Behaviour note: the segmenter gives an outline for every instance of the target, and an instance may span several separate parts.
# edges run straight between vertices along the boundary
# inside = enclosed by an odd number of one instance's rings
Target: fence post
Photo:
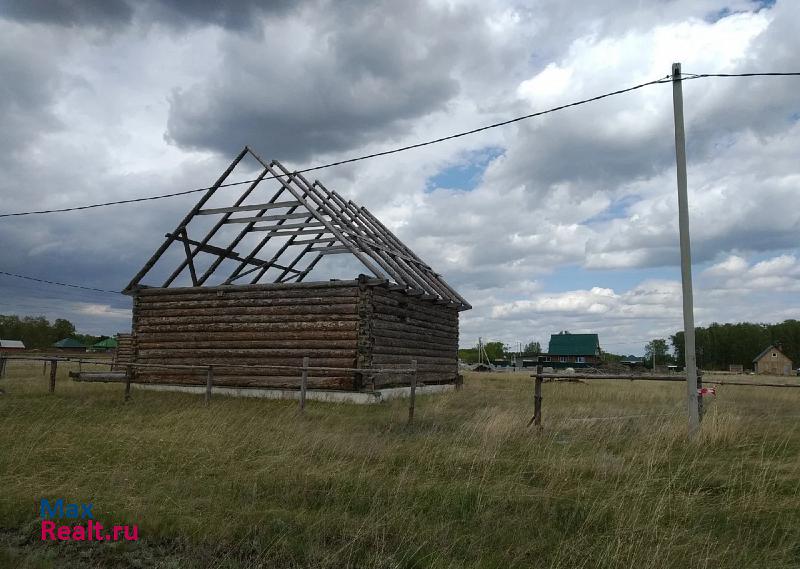
[[[702,423],[704,412],[704,399],[701,393],[703,386],[702,375],[703,377],[703,371],[698,369],[697,373],[698,401],[698,421]]]
[[[411,387],[409,404],[408,423],[411,424],[413,420],[414,416],[415,406],[415,400],[417,381],[417,360],[413,359],[411,362]]]
[[[309,358],[308,356],[304,356],[302,362],[302,371],[300,389],[300,395],[299,408],[301,413],[304,412],[306,401],[306,396],[308,376]]]
[[[43,367],[42,376],[44,376],[46,375],[47,365],[47,360],[44,360],[43,363]]]
[[[49,392],[52,393],[55,391],[56,378],[57,368],[57,360],[51,358],[50,363],[50,371],[49,388]]]
[[[543,367],[540,363],[537,367],[535,380],[534,403],[534,416],[533,423],[537,426],[541,426],[542,416],[542,385],[543,379],[542,374]]]
[[[213,370],[213,366],[208,366],[206,381],[205,404],[207,406],[209,405],[212,393],[213,379],[214,374]]]
[[[124,401],[127,402],[131,399],[130,393],[131,391],[131,384],[133,371],[133,367],[129,364],[126,368],[126,376],[124,397]]]
[[[5,376],[5,370],[6,362],[7,362],[6,358],[1,355],[0,356],[0,378],[6,377]]]

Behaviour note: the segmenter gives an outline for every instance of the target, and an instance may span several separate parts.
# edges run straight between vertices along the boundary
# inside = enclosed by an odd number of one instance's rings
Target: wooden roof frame
[[[238,261],[237,267],[221,285],[240,284],[245,277],[250,277],[250,285],[262,282],[286,283],[301,282],[327,254],[352,254],[376,277],[407,293],[442,304],[454,305],[460,310],[468,310],[472,306],[437,273],[404,244],[368,210],[328,189],[320,181],[309,182],[300,172],[291,172],[277,161],[267,163],[246,146],[174,230],[166,235],[165,241],[134,277],[123,292],[129,294],[147,286],[140,282],[174,243],[182,243],[186,257],[164,282],[161,288],[167,288],[188,269],[193,286],[203,286],[225,260]],[[225,182],[237,165],[249,154],[264,168],[231,207],[202,209],[205,204]],[[242,205],[264,179],[275,179],[281,185],[268,201],[253,205]],[[218,216],[218,221],[200,241],[189,237],[187,227],[196,216]],[[223,227],[230,224],[242,224],[243,228],[227,247],[210,245],[211,238]],[[265,235],[247,255],[234,250],[248,234],[257,232]],[[193,260],[200,251],[217,257],[201,275],[197,274]],[[272,239],[287,239],[268,260],[259,258],[259,253]],[[283,213],[273,214],[279,208]]]

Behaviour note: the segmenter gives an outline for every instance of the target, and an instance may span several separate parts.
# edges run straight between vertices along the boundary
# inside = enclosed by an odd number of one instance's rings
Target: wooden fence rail
[[[409,402],[409,424],[413,421],[417,380],[417,360],[412,360],[410,368],[340,368],[321,366],[311,366],[309,357],[305,356],[301,366],[248,365],[227,364],[222,366],[211,364],[143,364],[131,362],[115,362],[115,367],[124,367],[125,372],[103,372],[99,377],[89,379],[81,378],[82,374],[78,372],[77,377],[70,372],[71,377],[78,381],[103,382],[114,383],[119,382],[124,383],[124,401],[131,401],[131,386],[134,382],[134,372],[136,368],[155,368],[195,370],[206,375],[204,403],[209,406],[214,386],[214,368],[225,368],[280,369],[298,371],[301,377],[299,403],[299,408],[302,413],[306,405],[307,387],[309,372],[318,371],[331,371],[361,373],[376,375],[386,373],[411,375],[410,383],[411,387]],[[35,362],[42,361],[45,369],[49,362],[50,366],[49,393],[55,392],[58,362],[78,363],[78,365],[89,364],[109,365],[107,361],[100,361],[81,358],[52,357],[8,356],[4,355],[0,359],[0,377],[5,376],[7,361],[10,360]]]

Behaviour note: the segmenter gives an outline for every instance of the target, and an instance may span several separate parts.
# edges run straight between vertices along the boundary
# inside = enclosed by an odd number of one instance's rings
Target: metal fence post
[[[300,395],[299,408],[301,413],[304,412],[306,401],[306,396],[308,376],[309,358],[308,356],[304,356],[302,362],[302,371],[300,389]]]
[[[207,407],[210,403],[211,395],[212,395],[213,377],[214,377],[213,366],[208,366],[207,372],[206,383],[205,400],[205,404]]]
[[[130,391],[131,393],[131,384],[133,371],[133,367],[129,364],[126,368],[126,375],[124,397],[124,401],[127,402],[131,399]]]
[[[1,378],[5,377],[5,373],[6,363],[7,362],[6,358],[1,355],[0,356],[0,378]]]
[[[56,378],[57,368],[57,360],[51,358],[50,363],[50,369],[49,388],[49,392],[52,393],[55,391]]]
[[[417,360],[413,359],[411,362],[411,387],[409,404],[408,419],[408,423],[411,424],[413,420],[414,416],[415,406],[415,400],[417,381]]]

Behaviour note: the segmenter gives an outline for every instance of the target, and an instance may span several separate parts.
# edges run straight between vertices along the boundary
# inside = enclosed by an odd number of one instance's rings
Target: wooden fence
[[[560,380],[572,379],[577,380],[613,380],[686,382],[686,376],[680,375],[658,375],[606,374],[554,373],[544,373],[542,364],[536,367],[536,373],[531,375],[534,379],[534,414],[528,424],[542,427],[542,385],[545,379]],[[716,385],[733,385],[759,387],[773,387],[800,388],[800,384],[754,383],[740,381],[716,380],[712,381]],[[700,420],[702,421],[703,411],[703,401],[700,391],[703,387],[702,381],[703,373],[699,369],[697,382],[698,388],[698,400]]]
[[[360,373],[367,375],[392,374],[410,374],[410,392],[408,414],[408,423],[413,422],[417,387],[417,360],[412,360],[409,368],[333,368],[325,366],[311,366],[309,357],[304,357],[301,366],[247,365],[227,364],[223,367],[266,369],[278,369],[296,372],[300,379],[299,410],[305,412],[309,372],[329,372]],[[114,369],[122,368],[126,371],[95,372],[70,372],[70,376],[73,380],[87,382],[124,383],[124,401],[130,401],[133,372],[134,368],[155,368],[178,369],[205,375],[205,404],[209,406],[214,386],[214,365],[166,364],[148,364],[125,362],[113,362]],[[79,367],[85,364],[109,365],[110,361],[102,361],[79,358],[14,356],[0,355],[0,378],[5,377],[9,360],[24,361],[43,361],[45,368],[50,363],[49,385],[47,390],[51,393],[55,392],[57,371],[59,362],[78,363]],[[460,382],[455,386],[460,389]]]

